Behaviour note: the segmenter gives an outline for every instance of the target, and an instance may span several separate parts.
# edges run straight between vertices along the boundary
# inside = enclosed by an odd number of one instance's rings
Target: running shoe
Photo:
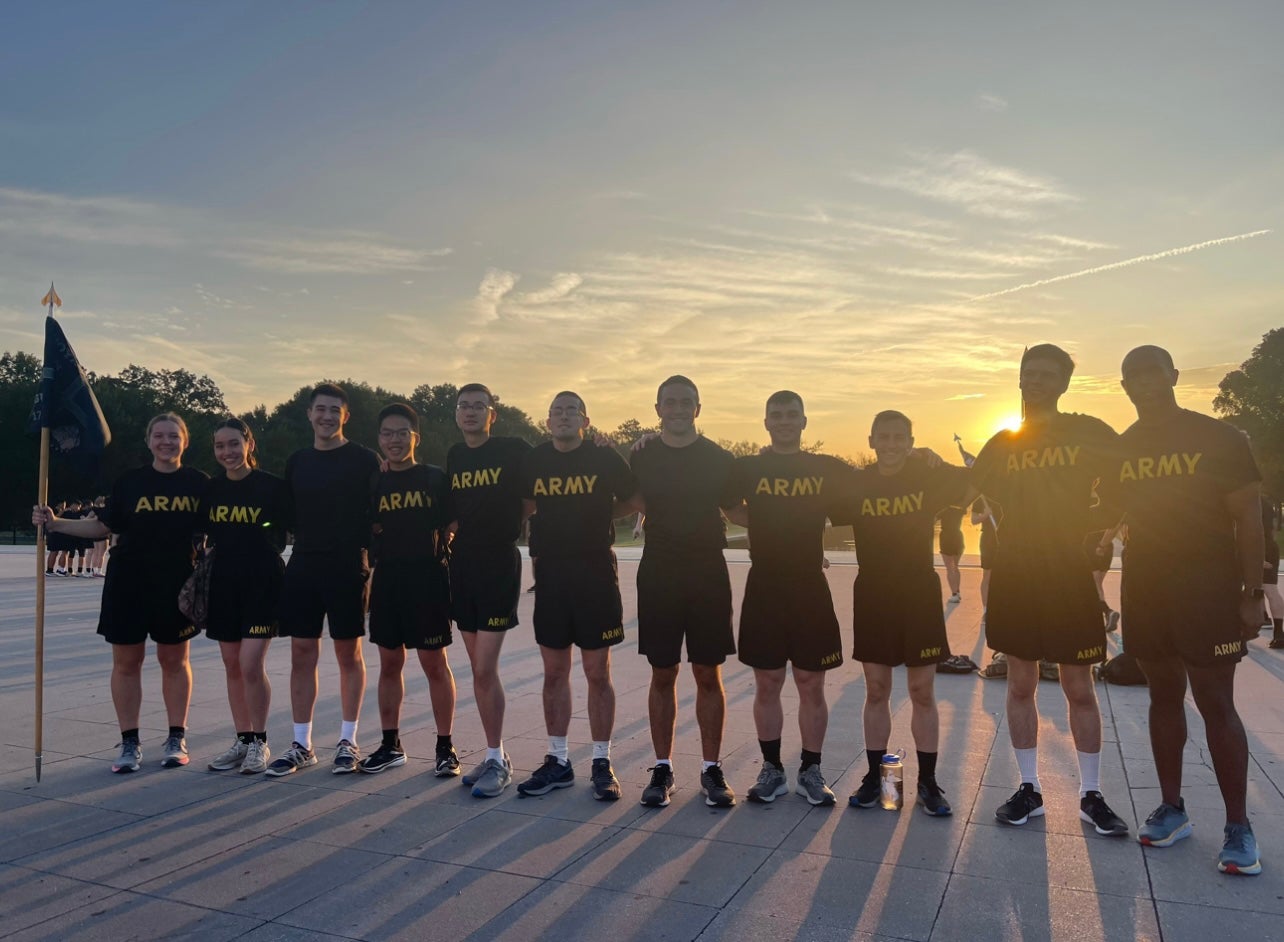
[[[592,760],[591,777],[594,799],[614,801],[621,797],[621,791],[620,784],[614,773],[609,758],[600,758]]]
[[[956,592],[951,595],[948,600],[951,603],[957,603],[961,602],[961,594]]]
[[[318,761],[315,751],[302,745],[295,740],[283,754],[269,764],[265,771],[266,776],[281,777],[292,774],[301,769],[316,765]]]
[[[966,674],[975,672],[979,669],[977,664],[969,657],[965,655],[953,655],[936,664],[936,673],[957,674]]]
[[[1031,783],[1022,783],[1010,799],[998,808],[995,813],[997,820],[1006,824],[1017,826],[1026,824],[1030,818],[1044,815],[1043,798]]]
[[[266,741],[256,739],[249,743],[245,758],[240,767],[240,773],[246,775],[252,775],[266,772],[271,755],[270,750]]]
[[[1080,816],[1083,821],[1091,823],[1098,834],[1106,836],[1123,836],[1128,833],[1129,827],[1107,804],[1099,791],[1088,791],[1081,800]]]
[[[362,772],[374,774],[389,768],[404,766],[406,762],[406,756],[399,742],[392,746],[380,745],[375,752],[360,761],[357,766]]]
[[[801,770],[798,775],[795,789],[798,794],[806,798],[812,806],[833,806],[836,800],[834,794],[825,781],[819,765],[813,764]]]
[[[574,773],[570,762],[562,763],[556,756],[548,754],[540,767],[536,769],[528,779],[518,784],[517,790],[520,795],[531,797],[544,795],[556,788],[571,787],[574,783]]]
[[[650,781],[643,791],[640,804],[650,807],[664,807],[670,805],[670,797],[675,788],[674,776],[671,765],[664,763],[659,763],[649,770],[652,774]]]
[[[952,816],[952,808],[944,796],[944,792],[936,781],[934,779],[927,781],[919,781],[917,785],[917,803],[922,806],[924,813],[930,816]]]
[[[1261,873],[1261,866],[1256,839],[1249,824],[1230,823],[1225,826],[1225,835],[1224,844],[1218,858],[1218,870],[1224,873],[1243,875],[1256,875]]]
[[[787,779],[783,769],[777,767],[768,761],[764,761],[756,782],[748,789],[747,798],[750,802],[761,803],[771,803],[776,798],[787,794],[789,790]]]
[[[189,754],[185,739],[181,736],[168,736],[163,747],[162,768],[175,768],[186,766],[189,761]]]
[[[877,770],[870,770],[864,776],[859,787],[849,798],[849,805],[853,807],[866,808],[871,808],[879,803],[881,792],[881,773]]]
[[[341,739],[337,745],[332,764],[332,774],[348,774],[356,770],[361,759],[361,753],[358,745],[346,739]]]
[[[140,768],[142,759],[142,752],[139,740],[131,737],[122,740],[120,744],[120,755],[111,767],[112,773],[127,773],[136,771]]]
[[[980,672],[981,676],[990,679],[999,679],[1006,678],[1008,673],[1008,664],[1006,655],[1001,652],[995,652],[990,663]]]
[[[461,767],[457,754],[453,746],[449,746],[436,750],[435,765],[434,773],[436,777],[451,777],[460,775]]]
[[[462,776],[461,781],[462,785],[471,787],[483,775],[487,768],[486,763],[487,760],[484,759],[470,771]]]
[[[730,807],[735,805],[736,801],[734,793],[727,784],[721,765],[719,763],[710,766],[701,773],[701,789],[706,797],[706,805],[713,807]]]
[[[247,754],[248,744],[237,738],[227,750],[209,761],[208,769],[218,771],[226,771],[240,768]]]
[[[1039,674],[1041,680],[1060,681],[1060,673],[1059,664],[1048,660],[1039,660]]]
[[[489,798],[499,796],[512,781],[512,764],[506,755],[502,761],[487,758],[483,764],[483,770],[474,782],[472,793],[474,797]]]
[[[1113,610],[1108,613],[1106,629],[1110,634],[1118,631],[1121,617],[1120,612]]]
[[[1138,833],[1138,839],[1141,844],[1154,847],[1168,847],[1177,841],[1192,836],[1192,827],[1184,807],[1184,800],[1179,799],[1178,805],[1162,803],[1149,815]]]

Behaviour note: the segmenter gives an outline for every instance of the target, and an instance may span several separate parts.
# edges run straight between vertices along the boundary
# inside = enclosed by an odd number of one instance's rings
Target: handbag
[[[205,550],[196,563],[191,574],[180,589],[177,600],[178,609],[200,632],[207,628],[211,576],[215,549],[211,547]]]

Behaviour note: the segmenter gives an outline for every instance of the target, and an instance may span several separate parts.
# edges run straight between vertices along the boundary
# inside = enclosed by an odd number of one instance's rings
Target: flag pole
[[[35,623],[34,744],[35,777],[37,784],[41,782],[43,753],[43,693],[44,645],[46,529],[43,523],[37,527],[36,557],[37,567]],[[40,440],[37,505],[43,507],[48,505],[50,430],[47,423],[41,426]],[[48,316],[52,319],[57,295],[52,280],[50,290],[46,297],[48,304]]]

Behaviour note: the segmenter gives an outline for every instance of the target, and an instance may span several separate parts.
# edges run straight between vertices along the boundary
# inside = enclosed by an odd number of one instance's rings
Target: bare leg
[[[610,667],[610,646],[599,649],[581,651],[581,660],[588,687],[588,699],[587,708],[592,739],[596,742],[609,741],[612,737],[615,718],[616,702]]]
[[[648,712],[651,735],[657,759],[671,759],[675,736],[677,704],[676,684],[680,665],[661,668],[653,667],[648,697]]]
[[[936,753],[939,749],[939,713],[934,694],[934,684],[936,669],[934,664],[919,666],[907,667],[907,682],[912,705],[911,730],[917,749],[923,752]]]
[[[241,670],[241,642],[233,642],[219,641],[220,652],[225,669],[228,700],[234,728],[238,732],[251,731],[256,728],[252,726],[249,711],[246,704],[245,686]]]
[[[1006,708],[1011,744],[1015,749],[1037,748],[1039,716],[1035,696],[1039,679],[1039,667],[1037,662],[1009,656],[1008,661]]]
[[[701,736],[703,759],[709,762],[718,761],[725,722],[726,698],[722,682],[720,665],[706,665],[692,664],[691,668],[696,684],[696,714]]]
[[[1070,727],[1076,748],[1079,752],[1091,754],[1100,753],[1102,740],[1102,721],[1091,671],[1091,665],[1064,665],[1060,666],[1060,682],[1067,702]]]
[[[449,665],[446,649],[420,650],[418,653],[420,664],[428,681],[430,698],[437,734],[441,736],[451,736],[456,705],[456,685],[454,676]]]
[[[134,729],[139,727],[142,696],[141,672],[145,656],[145,643],[132,644],[112,644],[113,661],[110,684],[113,703],[121,730]]]
[[[782,737],[784,720],[781,694],[787,670],[783,667],[775,670],[754,669],[755,693],[753,707],[754,720],[758,738],[764,741],[778,740]]]
[[[366,673],[360,637],[353,639],[335,639],[333,644],[340,675],[340,689],[342,717],[344,721],[355,722],[359,719],[360,712],[365,691]]]
[[[828,709],[824,691],[826,671],[805,671],[793,666],[792,671],[800,702],[798,719],[802,749],[818,753],[822,751],[828,724]]]
[[[572,704],[570,673],[572,658],[572,648],[555,649],[540,645],[540,652],[543,660],[544,674],[542,697],[546,731],[550,737],[564,737],[568,735]]]
[[[1248,823],[1246,808],[1246,795],[1249,752],[1244,727],[1235,707],[1233,692],[1235,664],[1231,663],[1208,668],[1187,668],[1195,703],[1205,723],[1210,751],[1216,776],[1226,808],[1227,823]]]
[[[271,686],[265,667],[265,660],[271,638],[253,638],[243,640],[240,644],[240,671],[244,689],[245,703],[250,726],[243,728],[253,731],[262,732],[266,731],[271,697]]]
[[[403,670],[406,658],[405,647],[388,647],[378,646],[380,661],[380,667],[377,685],[377,699],[382,730],[399,729],[401,708],[404,697],[404,677]]]
[[[186,727],[192,689],[192,675],[189,658],[189,642],[185,641],[177,644],[156,644],[157,659],[162,673],[162,693],[167,712],[169,725],[176,727]]]
[[[291,701],[293,722],[297,724],[312,722],[317,697],[318,681],[317,669],[321,644],[320,639],[292,637],[291,642]]]
[[[1187,687],[1186,671],[1181,662],[1175,658],[1159,661],[1138,661],[1148,681],[1150,699],[1148,723],[1153,754],[1163,802],[1175,806],[1179,804],[1181,793],[1183,754],[1188,734],[1184,700]],[[1213,733],[1209,730],[1210,741]]]
[[[461,631],[472,668],[474,697],[489,748],[496,749],[501,746],[506,702],[504,689],[498,674],[499,657],[505,635],[501,632],[475,632]]]

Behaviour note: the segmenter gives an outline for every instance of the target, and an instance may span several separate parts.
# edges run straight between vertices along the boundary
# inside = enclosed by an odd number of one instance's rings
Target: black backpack
[[[1111,684],[1132,686],[1141,685],[1147,685],[1147,680],[1135,657],[1125,652],[1121,652],[1100,667],[1098,677]]]

